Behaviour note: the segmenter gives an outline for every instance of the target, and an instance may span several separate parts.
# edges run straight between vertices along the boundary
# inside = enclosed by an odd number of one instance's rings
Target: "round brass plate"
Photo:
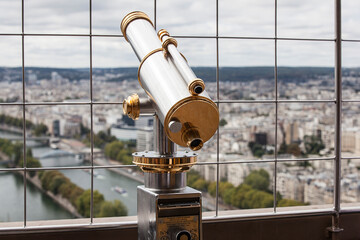
[[[187,131],[186,126],[189,125],[197,130],[201,139],[205,142],[209,140],[215,133],[218,127],[219,123],[219,113],[216,104],[208,98],[201,96],[191,96],[181,100],[172,107],[167,114],[165,119],[164,126],[166,133],[170,140],[183,147],[188,147],[186,142],[183,138],[183,133]],[[183,124],[183,126],[180,132],[175,133],[170,131],[168,126],[170,121],[175,119]]]
[[[144,172],[179,172],[188,171],[192,165],[196,163],[197,158],[197,154],[192,152],[178,152],[170,156],[160,155],[156,152],[152,151],[147,151],[143,152],[137,152],[133,153],[133,163],[140,167]]]

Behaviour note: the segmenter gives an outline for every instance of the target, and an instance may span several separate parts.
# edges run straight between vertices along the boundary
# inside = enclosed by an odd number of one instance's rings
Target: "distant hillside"
[[[274,79],[275,74],[274,71],[274,67],[221,67],[219,70],[219,77],[221,81],[250,81],[262,79],[266,79],[270,80]],[[302,81],[319,76],[334,75],[334,68],[318,67],[278,67],[278,79],[286,81]],[[209,81],[215,81],[216,77],[216,68],[199,67],[192,68],[196,74],[201,78],[205,79]]]
[[[251,81],[261,79],[270,80],[274,79],[274,67],[221,67],[219,70],[219,76],[221,81]],[[321,76],[334,76],[334,68],[326,67],[278,67],[278,78],[280,81],[291,82],[301,82],[310,79],[315,79]],[[36,74],[37,79],[51,79],[51,73],[56,72],[63,77],[73,81],[84,79],[89,79],[89,69],[84,68],[78,69],[54,68],[49,68],[29,67],[25,69],[25,79],[27,79],[30,73]],[[108,81],[114,81],[133,80],[137,79],[137,68],[133,67],[128,68],[93,68],[93,76],[106,76]],[[14,68],[0,67],[0,81],[21,81],[22,77],[21,68],[19,67]],[[216,67],[194,67],[192,68],[198,77],[206,80],[207,81],[216,81]],[[343,68],[343,76],[353,76],[360,77],[360,68]]]

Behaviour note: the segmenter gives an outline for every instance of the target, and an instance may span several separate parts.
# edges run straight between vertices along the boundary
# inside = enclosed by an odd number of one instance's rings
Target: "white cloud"
[[[89,42],[87,38],[79,37],[27,37],[25,40],[25,66],[59,67],[72,68],[87,68],[90,66],[89,55],[90,57]]]
[[[89,0],[25,0],[25,33],[76,33],[89,34]],[[278,36],[294,38],[334,38],[334,2],[327,0],[278,0]],[[219,36],[256,37],[275,37],[275,11],[274,0],[219,0]],[[171,0],[157,0],[157,29],[166,28],[172,35],[209,36],[216,36],[216,0],[185,0],[179,1]],[[25,62],[27,66],[89,67],[89,52],[90,42],[88,37],[31,37],[25,36]],[[122,18],[128,13],[135,10],[145,11],[153,20],[154,16],[154,2],[150,0],[92,0],[92,25],[94,34],[121,34],[119,27]],[[225,40],[219,39],[220,66],[243,66],[272,65],[274,61],[274,40]],[[333,66],[334,53],[333,42],[321,42],[279,41],[278,65],[305,66]],[[93,67],[138,66],[138,62],[129,44],[122,39],[117,37],[109,38],[93,37]],[[178,38],[179,50],[186,56],[191,66],[216,66],[216,39],[190,39]],[[0,0],[0,33],[21,33],[21,1],[9,0]],[[360,1],[343,0],[343,38],[360,38],[360,15],[358,10],[360,6]],[[0,36],[0,47],[2,51],[0,58],[0,66],[21,66],[21,37],[10,37]],[[353,47],[358,49],[358,44],[349,44],[344,50],[344,65],[359,66],[357,50],[352,51]]]

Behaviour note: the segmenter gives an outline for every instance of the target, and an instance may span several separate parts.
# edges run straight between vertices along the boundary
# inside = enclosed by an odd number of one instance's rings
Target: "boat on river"
[[[116,187],[112,187],[111,190],[123,195],[126,194],[127,194],[127,193],[126,189],[122,188],[118,186],[114,186]]]
[[[49,146],[50,144],[50,148],[55,149],[59,149],[59,147],[60,139],[58,138],[51,138],[50,141]]]

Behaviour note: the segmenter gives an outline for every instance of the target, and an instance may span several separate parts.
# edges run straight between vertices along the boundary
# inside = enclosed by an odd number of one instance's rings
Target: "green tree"
[[[35,158],[31,157],[27,157],[26,162],[27,168],[38,168],[42,167],[42,166],[39,160]],[[36,175],[36,171],[29,171],[29,173],[30,177],[34,177]]]
[[[46,135],[47,131],[48,133],[48,128],[45,124],[41,123],[37,125],[36,125],[33,130],[34,135],[37,136]]]
[[[127,149],[124,148],[120,150],[117,155],[116,158],[117,161],[122,163],[125,164],[131,164],[132,162],[132,153]]]
[[[70,181],[67,182],[63,184],[59,187],[58,191],[64,198],[69,199],[72,204],[76,206],[76,198],[74,202],[72,198],[71,200],[71,196],[74,190],[77,186],[73,183]]]
[[[107,217],[122,216],[126,216],[127,214],[127,209],[125,205],[120,201],[118,200],[114,200],[113,202],[107,201],[102,202],[101,205],[99,212],[96,216],[97,217]]]
[[[17,166],[23,167],[23,165],[20,165],[20,161],[22,160],[23,156],[23,144],[19,142],[15,142],[17,143],[13,144],[13,150],[14,164]]]
[[[226,192],[233,188],[234,188],[233,184],[229,183],[231,182],[224,181],[220,181],[219,183],[219,187],[218,189],[220,197],[224,197]]]
[[[206,181],[202,178],[197,179],[194,183],[193,183],[191,187],[192,187],[198,190],[202,191],[206,191],[208,186],[209,185],[207,181]]]
[[[285,142],[286,141],[283,141],[280,146],[279,151],[278,149],[278,154],[283,154],[287,153],[287,146]]]
[[[307,205],[309,204],[305,204],[305,203],[290,199],[281,199],[280,201],[279,199],[277,206],[280,207],[296,206],[300,206]]]
[[[89,189],[85,191],[78,197],[76,207],[77,205],[77,209],[80,214],[85,217],[90,217],[90,206],[91,194],[91,190]],[[98,213],[99,215],[101,205],[104,200],[104,196],[99,192],[96,189],[93,193],[93,199],[94,213],[95,217]]]
[[[86,135],[90,133],[90,129],[86,127],[81,123],[80,124],[80,134],[82,135]]]
[[[219,122],[219,126],[221,126],[221,127],[226,125],[227,123],[228,122],[224,119],[221,119]]]
[[[208,191],[211,196],[215,197],[216,195],[216,182],[211,182],[208,187]]]
[[[192,169],[187,173],[187,185],[191,187],[192,187],[195,182],[200,178],[202,177],[198,174],[198,172]]]
[[[299,145],[296,143],[292,143],[288,145],[286,150],[286,154],[287,153],[291,154],[295,156],[299,156],[301,155],[301,151]]]
[[[13,145],[10,140],[4,139],[0,139],[0,150],[5,154],[10,157],[13,153],[14,149],[13,150]]]
[[[26,156],[29,157],[33,157],[32,149],[31,148],[27,148],[26,152]]]
[[[50,186],[53,178],[55,178],[57,176],[61,177],[64,175],[58,171],[54,170],[50,170],[52,171],[46,171],[42,174],[41,179],[40,178],[42,184],[42,188],[45,190],[50,190]]]
[[[111,159],[116,160],[119,152],[121,150],[124,148],[124,144],[122,142],[118,141],[113,141],[113,142],[106,144],[104,152],[105,155]]]
[[[232,203],[232,197],[235,193],[236,195],[236,188],[234,187],[232,188],[230,188],[225,191],[222,197],[223,201],[227,204],[231,205]]]
[[[68,182],[69,180],[66,178],[62,176],[58,175],[59,176],[55,176],[51,181],[49,188],[49,190],[55,194],[58,194],[59,192],[59,190],[61,186],[62,185]]]
[[[84,193],[84,189],[81,188],[74,184],[73,183],[74,187],[71,189],[70,193],[69,198],[68,198],[73,205],[76,206],[77,202],[77,199]]]
[[[260,158],[266,153],[265,148],[266,147],[262,145],[254,142],[252,141],[248,143],[248,147],[249,147],[253,155],[254,156]]]
[[[262,191],[269,191],[270,178],[269,174],[266,170],[262,169],[258,170],[255,170],[251,171],[249,175],[245,178],[244,183],[250,186],[255,189]]]
[[[231,205],[232,205],[239,208],[244,208],[245,194],[252,189],[251,186],[250,186],[246,184],[242,184],[235,188],[232,197],[228,196],[226,197],[231,199]]]
[[[313,135],[309,136],[308,135],[304,136],[304,141],[305,149],[307,154],[319,154],[321,150],[325,148],[325,144],[324,146],[322,139],[320,137]]]

